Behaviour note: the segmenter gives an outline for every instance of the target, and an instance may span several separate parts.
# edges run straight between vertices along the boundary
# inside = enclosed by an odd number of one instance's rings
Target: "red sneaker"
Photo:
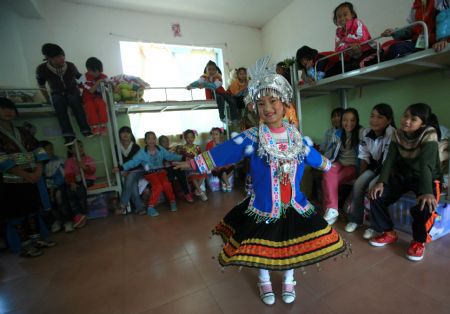
[[[407,259],[411,260],[412,261],[419,261],[423,259],[425,250],[425,246],[424,243],[413,241],[412,241],[407,251],[406,255]]]
[[[194,200],[191,194],[189,193],[190,194],[185,194],[184,196],[186,201],[189,203],[193,203],[194,201]]]
[[[382,247],[389,244],[394,243],[398,240],[398,237],[396,233],[395,233],[392,235],[385,232],[380,235],[369,240],[369,243],[373,246],[378,247]]]
[[[81,228],[85,225],[87,218],[85,215],[79,214],[73,218],[73,227],[76,228]]]

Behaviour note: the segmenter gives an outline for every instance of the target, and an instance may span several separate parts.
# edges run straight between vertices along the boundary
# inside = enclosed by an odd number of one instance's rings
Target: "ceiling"
[[[261,28],[275,16],[291,3],[293,0],[59,0],[68,2],[75,3],[126,10],[145,12],[198,19],[252,27]]]

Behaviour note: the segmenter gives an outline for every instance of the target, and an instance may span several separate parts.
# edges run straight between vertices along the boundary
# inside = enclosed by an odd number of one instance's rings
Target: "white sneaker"
[[[349,233],[351,233],[355,231],[359,226],[359,225],[353,222],[349,222],[345,227],[345,231]]]
[[[207,201],[208,199],[205,192],[202,192],[199,196],[202,201]]]
[[[370,228],[369,228],[365,230],[363,236],[364,239],[368,240],[379,235],[379,233],[374,230]]]
[[[62,227],[61,223],[60,221],[56,221],[52,224],[51,228],[51,232],[54,233],[56,233],[60,231],[61,231]]]
[[[337,209],[332,208],[328,208],[325,213],[324,217],[322,217],[326,220],[329,225],[331,225],[335,223],[339,215],[339,213]]]
[[[71,221],[67,221],[69,222],[64,223],[64,231],[67,233],[73,232],[74,231],[74,227],[72,222]]]

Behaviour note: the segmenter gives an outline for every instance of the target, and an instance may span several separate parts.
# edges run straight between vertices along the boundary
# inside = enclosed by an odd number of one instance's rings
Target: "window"
[[[204,89],[195,89],[188,92],[184,87],[199,78],[207,62],[211,60],[217,63],[219,68],[223,69],[223,61],[222,50],[218,48],[212,48],[136,42],[120,42],[122,65],[124,74],[138,76],[150,84],[153,89],[145,91],[143,99],[147,102],[171,100],[171,101],[206,100]],[[208,131],[214,126],[220,126],[221,124],[217,110],[197,110],[188,111],[130,114],[130,120],[132,129],[136,136],[142,137],[146,131],[152,130],[158,135],[177,134],[188,128],[196,129],[199,133]],[[168,89],[157,89],[159,88],[170,88]]]

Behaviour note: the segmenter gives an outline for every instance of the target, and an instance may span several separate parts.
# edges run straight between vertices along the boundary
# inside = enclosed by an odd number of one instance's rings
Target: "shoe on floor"
[[[62,227],[62,225],[60,221],[56,221],[52,224],[51,228],[51,232],[54,233],[56,233],[60,231],[61,231]]]
[[[55,242],[48,239],[46,240],[40,239],[38,239],[34,241],[34,244],[38,249],[43,248],[50,248],[56,246],[56,244]]]
[[[199,195],[199,196],[202,201],[207,201],[208,199],[208,197],[207,197],[205,192],[201,192]]]
[[[424,243],[419,242],[415,241],[412,241],[408,249],[407,250],[406,257],[408,260],[415,261],[419,261],[423,259],[425,250],[425,246]]]
[[[345,231],[349,233],[351,233],[355,231],[359,226],[358,224],[353,222],[349,222],[345,227]]]
[[[260,282],[256,285],[258,285],[260,298],[263,303],[267,305],[273,305],[275,302],[275,295],[273,292],[272,285],[270,281],[266,282]]]
[[[143,209],[139,209],[141,210],[137,210],[135,213],[138,215],[145,215],[146,213],[147,212]]]
[[[184,195],[185,199],[188,203],[193,203],[194,201],[194,200],[191,194],[189,193]]]
[[[222,192],[227,192],[227,186],[224,182],[223,184],[222,182],[221,187]]]
[[[296,282],[294,281],[290,282],[283,282],[282,285],[282,299],[284,303],[289,304],[295,301],[296,295],[295,290]]]
[[[171,212],[175,212],[177,211],[177,207],[176,202],[170,202],[170,210]]]
[[[226,190],[226,192],[231,192],[232,191],[232,187],[229,185],[227,185]]]
[[[147,215],[152,217],[156,217],[159,216],[159,212],[152,206],[149,206],[147,209]]]
[[[398,239],[398,237],[396,233],[393,234],[385,232],[384,233],[369,240],[369,243],[373,246],[377,247],[381,247],[385,246],[389,244],[395,243]]]
[[[331,225],[335,223],[339,215],[339,213],[337,209],[331,208],[327,208],[327,209],[323,218],[326,220],[329,225]]]
[[[87,218],[86,216],[81,214],[77,214],[73,219],[73,227],[76,228],[82,228],[86,223]]]
[[[29,240],[27,241],[22,243],[22,249],[20,255],[23,257],[37,257],[42,255],[43,253],[44,252],[35,247],[31,240]]]
[[[72,222],[70,221],[66,222],[64,224],[64,232],[69,233],[73,232],[74,231],[74,227]]]
[[[363,234],[363,238],[367,240],[368,240],[375,237],[379,235],[379,233],[374,230],[370,228],[369,228],[365,230]]]

